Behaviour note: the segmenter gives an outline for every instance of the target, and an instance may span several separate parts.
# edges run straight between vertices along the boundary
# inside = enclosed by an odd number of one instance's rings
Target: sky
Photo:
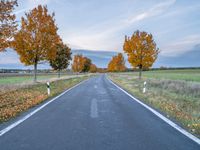
[[[73,49],[79,49],[109,51],[123,52],[123,44],[125,35],[131,36],[135,30],[145,31],[152,34],[157,44],[161,51],[160,56],[175,57],[191,51],[195,46],[200,44],[200,0],[18,0],[19,6],[15,9],[15,13],[20,24],[21,17],[25,15],[24,14],[40,4],[46,5],[51,13],[55,12],[56,23],[59,29],[58,32],[62,39],[67,44]]]

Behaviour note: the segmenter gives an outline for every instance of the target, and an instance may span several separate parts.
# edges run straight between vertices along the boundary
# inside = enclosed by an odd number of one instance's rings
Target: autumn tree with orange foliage
[[[84,58],[83,56],[78,54],[79,55],[75,55],[73,60],[72,67],[73,72],[80,72],[83,70],[84,64],[84,60],[83,62]]]
[[[73,72],[79,72],[77,73],[83,72],[87,72],[89,71],[92,64],[92,61],[90,59],[79,54],[77,55],[75,55],[73,60],[72,67]]]
[[[51,60],[55,58],[57,50],[57,44],[61,42],[61,40],[57,33],[58,28],[55,24],[55,22],[54,18],[55,14],[48,14],[48,10],[46,6],[43,6],[39,5],[39,6],[35,8],[28,13],[25,14],[25,19],[23,16],[21,19],[21,28],[17,34],[14,37],[13,47],[19,55],[20,57],[20,61],[26,65],[34,65],[34,82],[36,82],[37,76],[37,65],[42,62]]]
[[[132,66],[134,68],[138,68],[139,70],[139,79],[141,79],[143,69],[147,69],[151,67],[157,58],[159,52],[159,48],[157,48],[156,44],[153,38],[152,34],[149,34],[146,32],[135,31],[133,35],[131,37],[127,37],[126,35],[123,47],[125,53],[127,53],[129,62]]]
[[[118,55],[117,56],[113,56],[111,61],[109,63],[107,69],[109,72],[116,72],[125,71],[126,70],[125,61],[123,56],[122,53],[118,53]]]
[[[89,72],[94,73],[96,73],[98,69],[96,65],[95,64],[91,64],[90,67],[90,68]]]
[[[13,34],[16,32],[17,28],[16,22],[15,20],[16,16],[13,13],[13,9],[14,11],[15,6],[17,6],[17,0],[1,0],[0,3],[0,52],[5,50],[6,48],[11,47],[11,39],[13,38]]]

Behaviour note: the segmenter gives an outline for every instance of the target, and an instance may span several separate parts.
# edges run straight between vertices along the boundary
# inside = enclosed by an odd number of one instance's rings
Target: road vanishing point
[[[39,109],[21,121],[16,124],[17,120],[11,123],[8,128],[2,129],[2,133],[0,137],[0,150],[200,150],[200,145],[177,130],[161,119],[125,93],[117,87],[104,75],[100,75],[89,79],[61,95],[50,103],[46,102],[40,105]],[[45,108],[40,106],[45,105]]]

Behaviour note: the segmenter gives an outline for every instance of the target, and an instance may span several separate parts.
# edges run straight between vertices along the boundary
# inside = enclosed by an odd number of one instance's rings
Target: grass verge
[[[116,83],[141,100],[155,108],[161,111],[168,117],[179,122],[181,126],[182,126],[188,130],[192,133],[200,137],[200,85],[199,83],[195,83],[184,81],[178,81],[166,79],[145,79],[146,82],[147,80],[147,91],[144,95],[142,92],[144,79],[140,81],[129,73],[130,74],[126,74],[114,73],[113,74],[109,74],[109,77]]]
[[[34,106],[35,106],[44,101],[59,94],[65,90],[75,85],[88,78],[90,77],[88,76],[83,76],[81,77],[76,77],[62,80],[54,81],[50,83],[51,87],[51,95],[49,96],[47,95],[47,91],[46,84],[42,83],[40,83],[28,86],[12,91],[10,91],[6,93],[0,93],[0,123],[8,120],[18,115],[22,112]]]
[[[19,85],[24,84],[22,85],[28,84],[32,84],[33,82],[33,78],[34,78],[32,74],[14,74],[14,72],[12,76],[12,74],[5,75],[7,74],[0,73],[0,86]],[[37,81],[40,82],[53,81],[57,80],[70,78],[76,76],[85,76],[85,74],[61,74],[61,76],[59,79],[58,76],[55,74],[38,74],[37,77]],[[1,90],[1,86],[0,88]]]
[[[161,70],[147,71],[143,71],[143,77],[146,78],[159,79],[163,79],[178,80],[183,81],[196,82],[200,82],[200,69],[184,69],[182,70]],[[132,76],[138,77],[138,72],[133,72],[135,73],[131,72],[126,72],[123,74],[130,74]]]

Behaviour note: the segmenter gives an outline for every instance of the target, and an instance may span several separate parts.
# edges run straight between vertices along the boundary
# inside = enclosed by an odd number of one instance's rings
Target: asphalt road
[[[128,96],[108,81],[104,75],[92,78],[66,93],[11,130],[0,137],[0,150],[200,150],[200,145],[199,145],[170,126],[145,108],[133,100]]]

